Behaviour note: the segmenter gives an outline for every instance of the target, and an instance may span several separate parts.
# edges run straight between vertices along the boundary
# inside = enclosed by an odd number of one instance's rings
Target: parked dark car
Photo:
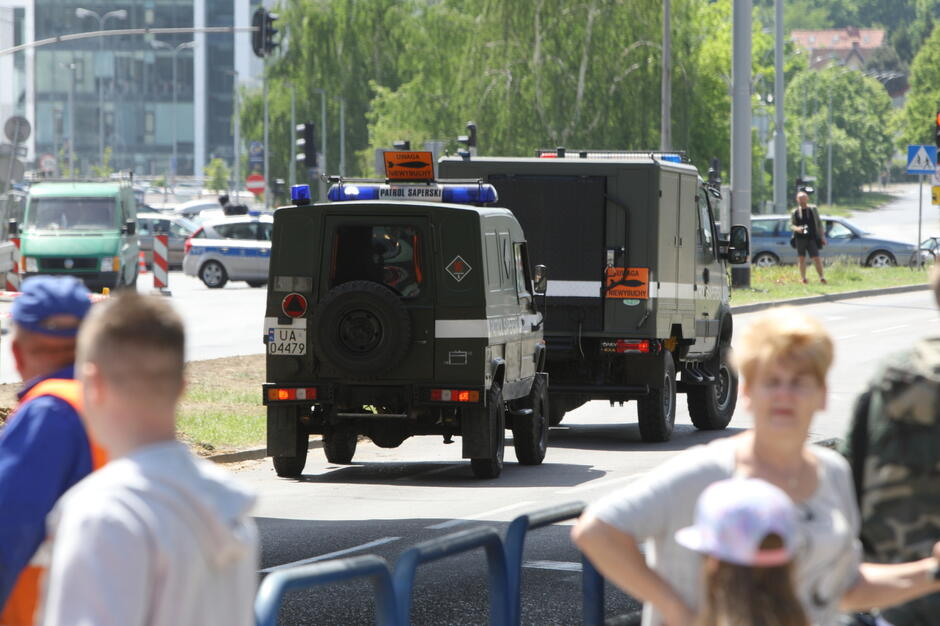
[[[821,249],[821,256],[824,260],[844,257],[857,260],[861,264],[873,267],[882,267],[908,264],[915,250],[912,244],[900,241],[875,237],[841,217],[821,216],[828,244]],[[779,264],[795,264],[797,259],[796,251],[790,244],[789,215],[756,215],[751,217],[752,265],[759,267],[767,267]]]

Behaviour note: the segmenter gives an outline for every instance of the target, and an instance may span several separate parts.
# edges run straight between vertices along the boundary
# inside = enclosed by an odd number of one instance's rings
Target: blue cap
[[[36,276],[26,279],[21,285],[21,295],[14,300],[12,308],[12,318],[15,323],[26,330],[41,334],[62,337],[76,337],[79,325],[63,324],[59,326],[49,318],[60,316],[73,316],[80,322],[85,316],[91,305],[90,292],[79,279],[69,276],[56,277],[48,276]]]

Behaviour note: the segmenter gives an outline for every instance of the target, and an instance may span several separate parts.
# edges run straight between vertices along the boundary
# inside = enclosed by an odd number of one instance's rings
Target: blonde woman
[[[798,508],[798,545],[795,558],[796,591],[811,625],[837,624],[839,611],[888,606],[940,590],[937,578],[940,544],[935,545],[931,557],[908,563],[887,565],[862,563],[858,536],[859,520],[849,467],[840,454],[806,442],[812,418],[826,403],[826,378],[834,352],[830,336],[816,320],[790,307],[779,307],[755,319],[742,338],[737,362],[743,378],[742,395],[755,421],[752,430],[685,451],[626,488],[589,507],[572,531],[573,540],[611,582],[645,603],[643,626],[692,624],[702,604],[701,556],[676,542],[675,531],[692,523],[696,499],[709,484],[732,477],[760,478],[782,489]],[[645,560],[638,544],[648,541]]]

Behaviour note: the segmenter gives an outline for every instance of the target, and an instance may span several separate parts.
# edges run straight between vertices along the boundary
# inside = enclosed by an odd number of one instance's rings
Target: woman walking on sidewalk
[[[767,312],[752,323],[742,338],[738,362],[743,377],[742,394],[755,422],[752,430],[687,450],[633,483],[589,507],[571,532],[576,544],[608,580],[645,603],[643,626],[692,624],[702,605],[701,556],[676,541],[675,532],[693,522],[695,501],[709,484],[733,477],[760,478],[783,490],[798,508],[798,538],[795,561],[797,595],[812,625],[838,624],[839,611],[888,606],[940,590],[940,543],[934,545],[932,556],[919,561],[890,565],[862,563],[858,536],[859,522],[850,469],[845,459],[832,450],[806,443],[812,417],[826,406],[826,377],[834,355],[831,338],[818,321],[790,307],[781,307]],[[645,559],[638,543],[649,541]]]

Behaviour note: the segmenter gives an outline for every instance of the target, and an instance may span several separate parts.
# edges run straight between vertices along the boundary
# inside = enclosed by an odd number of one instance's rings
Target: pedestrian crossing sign
[[[928,145],[908,145],[907,174],[932,174],[935,172],[937,163],[937,147]]]

